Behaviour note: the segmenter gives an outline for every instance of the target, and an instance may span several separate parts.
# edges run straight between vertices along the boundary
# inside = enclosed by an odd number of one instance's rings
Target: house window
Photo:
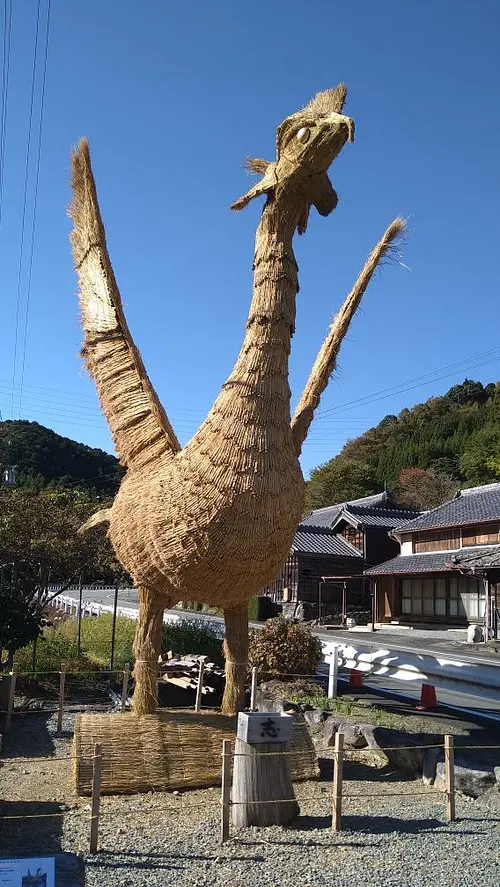
[[[499,534],[499,527],[498,523],[475,525],[463,528],[462,532],[463,546],[470,546],[497,543],[500,541]]]
[[[452,550],[460,547],[460,529],[453,529],[449,530],[441,530],[418,533],[413,536],[413,552],[417,553],[444,550]]]
[[[344,528],[342,532],[343,537],[355,547],[359,550],[363,552],[363,532],[348,524]]]
[[[401,612],[403,616],[428,618],[437,617],[474,621],[483,619],[485,611],[485,596],[483,582],[472,576],[457,575],[457,576],[410,578],[403,579],[401,585]]]
[[[411,597],[412,581],[408,579],[404,579],[402,582],[402,614],[411,614]]]

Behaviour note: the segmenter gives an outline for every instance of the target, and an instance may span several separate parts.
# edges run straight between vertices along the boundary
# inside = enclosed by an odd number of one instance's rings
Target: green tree
[[[313,470],[306,489],[306,510],[309,511],[336,503],[358,498],[377,492],[379,488],[374,471],[365,463],[339,455],[325,464]]]
[[[14,568],[7,569],[0,567],[0,670],[11,670],[15,652],[37,638],[43,627],[44,623],[43,607],[37,595],[33,593],[33,578],[25,568],[19,571]],[[7,654],[3,661],[2,651]]]
[[[9,662],[15,650],[37,637],[44,623],[44,612],[51,598],[48,588],[49,583],[61,583],[63,587],[75,581],[80,574],[89,581],[128,581],[117,561],[104,529],[97,528],[82,536],[78,531],[82,524],[102,503],[87,492],[75,491],[51,491],[46,489],[38,493],[22,488],[0,489],[0,566],[2,575],[0,607],[3,612],[0,633],[2,646],[9,652]]]
[[[417,510],[426,510],[436,507],[451,498],[457,490],[458,486],[457,482],[446,476],[437,474],[431,471],[418,468],[410,468],[401,471],[394,493],[397,502],[405,507]]]

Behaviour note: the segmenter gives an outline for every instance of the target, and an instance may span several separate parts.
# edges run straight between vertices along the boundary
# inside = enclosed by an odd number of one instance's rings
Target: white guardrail
[[[339,667],[346,670],[359,670],[365,676],[386,677],[409,684],[433,683],[436,687],[500,701],[500,667],[479,658],[458,658],[446,656],[438,652],[414,652],[407,650],[389,649],[377,641],[364,642],[346,638],[346,642],[321,637],[325,664],[329,664],[337,654]],[[186,620],[205,626],[209,625],[215,634],[223,635],[224,625],[222,620],[208,619],[198,613],[192,614],[165,612],[164,623],[178,623]],[[56,606],[69,614],[77,616],[79,603],[72,595],[61,594],[52,600]],[[112,606],[82,599],[82,617],[114,612]],[[116,614],[137,620],[138,609],[118,606]],[[113,593],[114,589],[110,587],[109,592]]]

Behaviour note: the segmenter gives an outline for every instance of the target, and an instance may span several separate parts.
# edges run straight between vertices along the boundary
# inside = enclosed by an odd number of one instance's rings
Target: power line
[[[21,296],[21,288],[25,233],[26,227],[26,216],[28,197],[29,163],[30,157],[32,132],[36,76],[36,62],[38,46],[41,4],[41,0],[38,0],[36,26],[34,47],[29,118],[28,135],[26,151],[23,202],[20,249],[18,271],[15,328],[12,384],[11,405],[11,418],[13,418],[14,398],[14,389],[16,373]]]
[[[382,389],[364,397],[347,402],[325,410],[318,414],[317,419],[321,419],[323,416],[354,405],[366,405],[420,387],[431,382],[438,381],[455,375],[460,371],[482,366],[500,359],[500,347],[498,346],[486,351],[480,352],[456,363],[437,368],[430,372],[388,388]],[[492,356],[487,360],[477,363],[470,363],[482,357],[495,354],[497,356]],[[454,370],[446,375],[436,375],[444,370]]]
[[[18,417],[21,413],[26,356],[29,313],[34,252],[37,205],[41,157],[44,107],[49,41],[51,0],[47,0],[47,10],[43,68],[40,101],[40,111],[38,135],[37,154],[31,233],[26,300],[21,370]]]
[[[11,36],[12,6],[12,0],[4,0],[4,12],[3,51],[2,74],[2,88],[1,92],[2,100],[0,119],[0,226],[2,221],[3,201],[3,189],[5,158],[8,90],[10,66]]]

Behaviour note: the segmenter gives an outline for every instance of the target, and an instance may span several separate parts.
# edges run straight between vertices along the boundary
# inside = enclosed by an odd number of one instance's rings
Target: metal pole
[[[323,582],[321,578],[318,585],[318,623],[322,622],[321,621],[322,609],[322,588]]]
[[[329,668],[328,694],[328,698],[337,698],[338,659],[338,645],[333,645],[333,650],[330,661]]]
[[[372,631],[375,631],[375,624],[377,620],[378,602],[377,586],[377,582],[375,579],[373,584],[372,601]]]
[[[109,669],[111,673],[113,671],[114,659],[115,638],[116,626],[117,611],[118,597],[118,593],[119,589],[118,582],[115,583],[114,594],[113,616],[112,625],[111,645],[110,650],[110,664]]]
[[[81,655],[81,631],[82,609],[83,582],[83,578],[80,574],[79,581],[79,600],[78,611],[77,646],[77,659],[79,659]]]

